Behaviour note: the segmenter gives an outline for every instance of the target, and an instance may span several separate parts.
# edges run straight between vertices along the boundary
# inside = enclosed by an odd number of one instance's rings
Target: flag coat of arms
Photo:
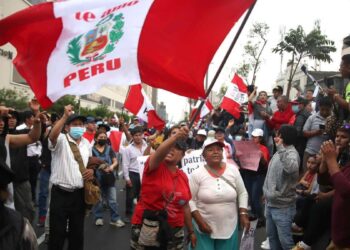
[[[65,94],[81,95],[95,92],[103,85],[130,85],[143,83],[181,95],[196,99],[205,96],[204,77],[209,64],[218,48],[227,34],[246,9],[250,7],[254,0],[175,0],[76,0],[53,3],[49,2],[35,5],[0,20],[0,46],[9,42],[17,49],[17,55],[14,61],[16,68],[29,84],[42,106],[47,107]]]
[[[238,119],[240,116],[240,106],[248,101],[247,88],[247,86],[244,81],[236,72],[232,80],[227,89],[225,96],[224,96],[221,104],[221,108],[224,109],[236,118]]]
[[[129,111],[148,124],[148,128],[155,128],[158,130],[164,129],[165,123],[157,114],[154,108],[142,87],[139,83],[138,85],[134,85],[130,87],[128,95],[125,100],[124,107]]]

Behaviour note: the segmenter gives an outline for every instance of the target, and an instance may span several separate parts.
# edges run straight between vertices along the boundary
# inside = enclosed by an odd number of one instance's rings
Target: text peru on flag
[[[180,95],[196,99],[205,97],[204,78],[209,64],[218,48],[230,30],[246,9],[250,7],[254,0],[146,0],[72,0],[61,2],[48,2],[32,6],[0,20],[0,46],[9,42],[18,50],[14,63],[20,74],[25,78],[43,107],[48,107],[65,94],[79,95],[93,93],[104,85],[129,85],[138,84],[142,82],[157,88],[161,88]]]

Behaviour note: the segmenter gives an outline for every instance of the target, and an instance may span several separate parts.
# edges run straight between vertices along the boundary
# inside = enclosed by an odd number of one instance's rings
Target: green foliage
[[[73,105],[75,112],[78,112],[79,108],[79,103],[76,101],[75,96],[67,95],[62,97],[53,104],[48,110],[49,113],[56,113],[60,115],[62,115],[64,112],[64,107],[70,104]]]
[[[104,118],[112,117],[114,114],[114,113],[110,111],[106,105],[99,105],[99,106],[93,109],[85,108],[80,107],[80,114],[86,116],[90,116]]]
[[[80,59],[79,55],[81,46],[80,43],[80,39],[82,36],[83,35],[79,35],[79,36],[73,39],[72,40],[69,44],[67,52],[69,56],[69,61],[70,59],[71,63],[75,65],[84,62],[88,62],[88,60],[87,59],[83,60]]]
[[[1,90],[0,88],[0,101],[1,105],[5,105],[5,106],[13,108],[17,110],[22,110],[28,107],[28,103],[29,101],[28,97],[16,91],[15,90],[2,88]]]
[[[284,38],[272,51],[279,54],[288,53],[292,55],[291,69],[288,81],[287,96],[289,96],[290,91],[294,76],[299,65],[302,59],[308,58],[325,62],[330,63],[332,60],[329,53],[337,51],[334,45],[334,41],[328,39],[326,35],[322,33],[320,27],[320,22],[316,21],[313,29],[307,34],[306,33],[300,24],[296,29],[290,29],[288,33],[284,37]]]

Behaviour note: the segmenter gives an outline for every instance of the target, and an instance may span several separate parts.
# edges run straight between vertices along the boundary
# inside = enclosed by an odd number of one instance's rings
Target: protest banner
[[[233,141],[236,152],[236,155],[240,162],[240,167],[243,169],[251,170],[253,171],[257,171],[259,164],[259,163],[261,156],[261,152],[258,146],[252,141]]]

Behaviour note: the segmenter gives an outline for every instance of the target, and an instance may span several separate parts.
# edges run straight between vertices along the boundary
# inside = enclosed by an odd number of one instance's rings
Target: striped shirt
[[[147,144],[143,139],[141,151],[140,149],[136,147],[134,143],[132,143],[128,146],[122,151],[122,158],[123,172],[125,180],[130,180],[129,175],[129,171],[137,173],[139,173],[139,165],[137,159],[139,156],[143,156],[144,151],[147,147]]]
[[[50,180],[53,185],[58,185],[62,186],[66,188],[75,189],[83,187],[83,180],[82,175],[79,169],[79,164],[75,159],[69,144],[68,140],[72,142],[76,144],[76,142],[67,134],[68,141],[65,135],[61,133],[57,138],[57,142],[54,147],[49,139],[49,148],[52,152],[51,172],[51,176]],[[91,146],[88,140],[82,137],[78,147],[80,151],[83,161],[85,167],[87,166],[88,160],[92,154],[91,150]]]

